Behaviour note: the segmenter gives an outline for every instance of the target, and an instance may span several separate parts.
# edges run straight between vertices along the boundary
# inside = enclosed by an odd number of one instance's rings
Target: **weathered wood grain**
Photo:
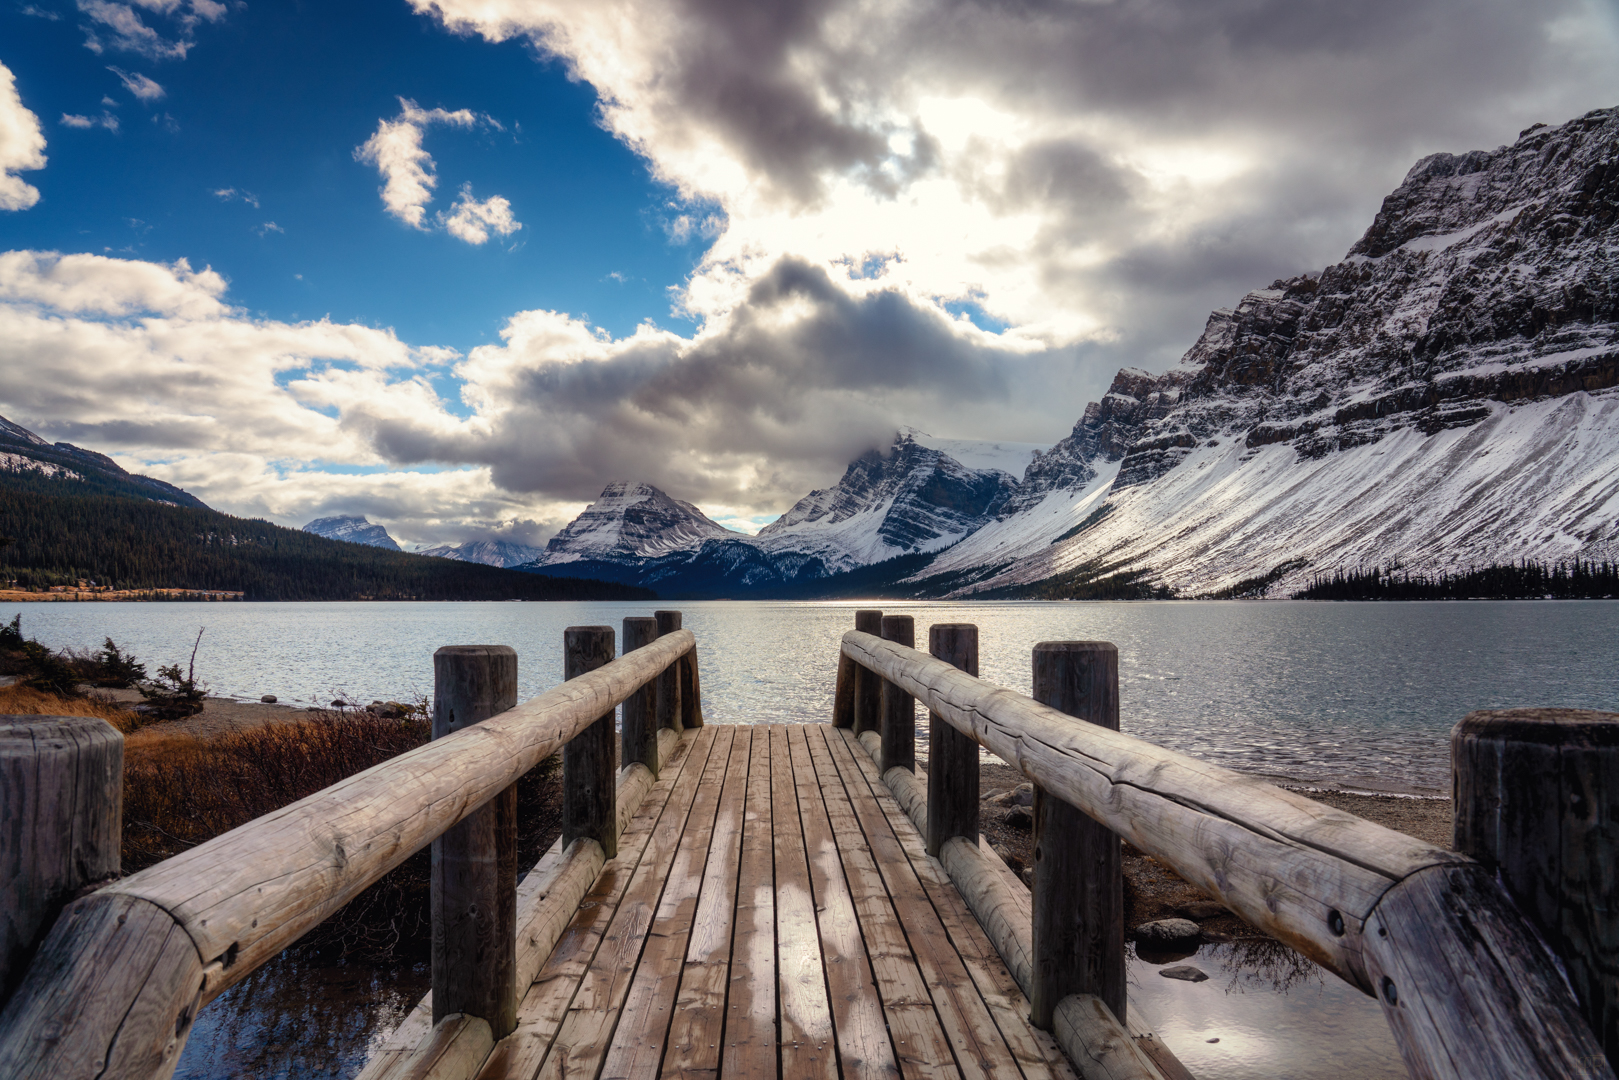
[[[681,752],[666,762],[662,776],[649,792],[621,838],[620,854],[606,864],[577,908],[518,1006],[518,1029],[497,1044],[479,1075],[479,1080],[531,1080],[547,1058],[626,893],[645,860],[654,833],[667,812],[677,815],[683,813],[681,800],[671,801],[680,787],[688,768],[700,773],[708,756],[709,740],[688,735],[682,739]]]
[[[1611,1065],[1619,1061],[1619,713],[1545,709],[1517,709],[1471,713],[1456,724],[1451,734],[1455,847],[1500,874],[1501,883],[1558,958]]]
[[[719,1080],[757,1080],[777,1076],[776,1022],[777,1012],[775,930],[775,885],[770,734],[767,727],[755,726],[749,763],[736,896],[735,926],[732,942]]]
[[[858,733],[880,731],[880,678],[864,665],[857,665],[855,672],[854,730]],[[855,631],[880,636],[883,613],[879,610],[864,609],[855,611]]]
[[[102,891],[69,904],[50,930],[16,992],[0,1013],[0,1078],[7,1080],[91,1080],[98,1077],[165,1078],[172,1074],[208,982],[217,976],[218,965],[205,965],[189,937],[168,913],[144,899]]]
[[[955,949],[992,1017],[1025,1080],[1070,1080],[1075,1074],[1054,1038],[1029,1023],[1029,1003],[942,864],[927,854],[920,831],[887,787],[890,778],[904,778],[919,788],[922,782],[912,774],[897,768],[880,777],[875,763],[851,742],[851,757],[859,768],[877,805],[883,812],[940,919],[951,946]],[[832,733],[827,738],[836,738],[844,733]]]
[[[676,859],[692,809],[702,789],[701,781],[712,756],[723,752],[723,743],[716,743],[714,727],[697,732],[686,765],[651,833],[628,885],[573,996],[559,1030],[536,1076],[545,1080],[569,1080],[578,1076],[597,1076],[607,1056],[658,908],[659,900]]]
[[[4,1003],[23,978],[30,958],[67,902],[85,886],[118,877],[120,866],[123,754],[123,736],[104,721],[93,717],[0,716],[0,885],[0,1004]]]
[[[779,1071],[784,1080],[834,1080],[839,1073],[834,1053],[834,1029],[819,938],[815,900],[803,837],[788,731],[786,726],[770,725],[772,815],[774,822],[776,909],[776,962],[779,1010]]]
[[[621,744],[620,763],[622,768],[638,762],[643,764],[656,776],[659,766],[657,747],[656,686],[649,685],[642,687],[625,699],[621,708],[620,731]],[[623,621],[623,652],[627,654],[652,643],[659,635],[657,620],[652,617],[626,617]]]
[[[615,1026],[598,1075],[599,1080],[655,1080],[668,1045],[667,1039],[682,976],[686,948],[695,919],[713,827],[735,740],[736,726],[726,725],[716,729],[710,755],[660,895]]]
[[[980,751],[975,742],[930,712],[927,804],[929,811],[924,829],[928,854],[936,857],[945,842],[958,835],[975,844],[979,837]],[[929,629],[929,654],[974,677],[978,676],[978,630],[973,624],[934,624]]]
[[[845,741],[826,728],[821,730],[822,748],[841,777],[844,790],[902,926],[960,1075],[971,1080],[985,1080],[1018,1072],[1020,1068],[957,950],[953,947],[943,921],[903,848],[900,831],[918,840],[909,822],[891,823]],[[840,795],[835,789],[826,792],[829,805]]]
[[[915,771],[915,698],[887,679],[880,683],[879,697],[881,753],[878,759],[883,770],[898,768]],[[909,648],[915,645],[914,617],[906,615],[884,615],[881,624],[881,637]]]
[[[433,1025],[406,1053],[388,1058],[384,1066],[366,1074],[370,1080],[468,1080],[488,1058],[494,1043],[488,1024],[483,1019],[462,1014],[451,1014]]]
[[[854,727],[855,703],[855,692],[857,677],[857,667],[851,659],[840,653],[836,675],[832,724],[840,728],[850,728]]]
[[[1377,990],[1373,954],[1385,951],[1387,937],[1376,940],[1365,929],[1387,900],[1433,888],[1423,882],[1460,868],[1466,880],[1476,863],[1255,780],[1094,725],[1077,723],[1044,705],[970,678],[937,660],[855,631],[842,640],[845,653],[905,687],[942,718],[1024,772],[1030,779],[1112,828],[1139,849],[1158,857],[1241,915],[1370,994]],[[1450,1044],[1461,1037],[1448,1018],[1471,1010],[1513,1007],[1538,1018],[1534,1024],[1500,1027],[1491,1035],[1514,1046],[1498,1055],[1505,1062],[1544,1059],[1575,1068],[1567,1075],[1612,1076],[1605,1062],[1591,1068],[1586,1050],[1597,1045],[1582,1021],[1583,1036],[1559,1049],[1541,1045],[1539,1031],[1571,1032],[1578,1006],[1567,987],[1546,987],[1534,976],[1515,982],[1468,976],[1482,998],[1469,1004],[1466,994],[1427,982],[1416,984],[1423,1009],[1407,1008],[1405,1026],[1393,1025],[1409,1064],[1421,1059],[1420,1075],[1459,1076],[1453,1062],[1472,1058],[1475,1047]],[[1500,934],[1454,938],[1464,930],[1463,921],[1434,919],[1424,931],[1446,939],[1432,944],[1435,953],[1465,955],[1477,971],[1512,971],[1516,962],[1514,942],[1533,941],[1533,930],[1518,916],[1487,905],[1480,918],[1499,924]],[[1486,1007],[1491,992],[1508,996]]]
[[[660,728],[670,728],[677,731],[683,730],[681,694],[681,680],[676,666],[670,665],[657,678],[654,695],[656,724]],[[682,612],[670,610],[659,610],[654,612],[660,638],[682,630]]]
[[[1032,1022],[1049,1030],[1058,1002],[1074,994],[1097,996],[1117,1019],[1126,1016],[1127,991],[1123,933],[1122,851],[1119,839],[1109,828],[1037,784],[1034,803],[1034,880],[1031,891],[1032,946],[1036,961],[1030,994]],[[1086,722],[1115,731],[1119,729],[1118,649],[1109,642],[1043,642],[1033,647],[1033,699]]]
[[[1141,1049],[1104,1002],[1096,995],[1082,994],[1065,997],[1054,1009],[1054,1032],[1084,1080],[1167,1080],[1154,1061]]]
[[[679,663],[681,707],[683,724],[688,728],[701,728],[705,722],[703,713],[699,665],[697,652],[695,646]]]
[[[853,900],[849,891],[805,725],[787,727],[800,817],[815,904],[842,1080],[861,1078],[897,1078],[899,1073]]]
[[[732,940],[735,922],[743,816],[755,735],[763,742],[768,738],[752,725],[737,727],[708,844],[708,853],[680,979],[679,994],[672,1010],[665,1055],[658,1075],[693,1080],[710,1080],[718,1074],[723,1047]]]
[[[454,1013],[483,1018],[495,1039],[505,1036],[515,1024],[516,990],[516,787],[512,784],[481,808],[448,829],[431,844],[431,974],[435,1025]],[[517,656],[508,646],[445,646],[434,652],[435,685],[432,724],[432,738],[442,738],[511,709],[517,698]]]
[[[609,859],[617,855],[616,780],[618,770],[615,713],[611,709],[569,741],[563,751],[563,810],[562,841],[567,845],[580,838],[591,838],[600,844]],[[571,680],[610,664],[614,658],[614,630],[606,626],[578,626],[564,630],[565,679]]]

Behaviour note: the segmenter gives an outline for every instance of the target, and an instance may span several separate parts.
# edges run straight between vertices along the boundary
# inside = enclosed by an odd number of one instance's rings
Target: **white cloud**
[[[93,117],[77,114],[63,114],[59,122],[64,126],[79,129],[88,129],[94,127],[102,127],[109,131],[116,132],[120,129],[120,122],[118,118],[104,111],[100,116]]]
[[[226,13],[225,5],[214,0],[134,0],[135,5],[172,22],[175,27],[175,37],[168,39],[144,22],[131,4],[101,0],[78,0],[78,10],[89,18],[90,23],[82,27],[86,35],[85,47],[98,55],[109,49],[135,53],[154,60],[183,59],[195,42],[194,30],[200,22],[219,22]]]
[[[355,153],[355,160],[376,167],[386,183],[381,193],[386,212],[416,229],[424,229],[425,208],[437,183],[435,162],[421,144],[425,129],[434,123],[469,128],[478,124],[478,116],[468,109],[450,111],[439,108],[424,110],[408,99],[400,98],[401,111],[397,119],[381,119],[377,130]]]
[[[464,184],[448,215],[440,213],[437,220],[452,235],[470,244],[480,245],[487,241],[491,231],[503,237],[521,229],[523,225],[515,220],[508,200],[498,195],[480,202],[472,196],[470,184]]]
[[[263,223],[254,230],[261,238],[270,233],[285,234],[285,229],[272,221],[268,221]]]
[[[46,144],[38,117],[24,105],[16,88],[14,75],[4,64],[0,64],[0,210],[11,211],[28,209],[38,202],[40,195],[38,189],[20,179],[14,173],[44,168],[47,160],[44,151]]]
[[[213,194],[222,201],[227,202],[239,200],[257,209],[261,207],[257,195],[245,190],[239,190],[232,187],[213,190]]]
[[[143,74],[126,72],[115,66],[108,66],[107,70],[116,74],[127,90],[138,99],[144,102],[156,101],[166,96],[166,91],[161,85]]]

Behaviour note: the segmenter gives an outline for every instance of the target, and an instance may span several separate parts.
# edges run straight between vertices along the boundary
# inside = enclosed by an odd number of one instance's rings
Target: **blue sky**
[[[201,22],[185,58],[158,59],[108,47],[99,55],[85,48],[84,18],[72,4],[42,0],[30,6],[58,17],[50,20],[9,4],[0,16],[0,59],[13,69],[23,100],[45,121],[51,166],[32,179],[42,198],[29,212],[0,218],[3,246],[92,252],[212,266],[228,278],[234,302],[278,320],[317,317],[395,327],[405,339],[466,349],[493,338],[508,315],[537,303],[583,315],[617,335],[646,319],[690,331],[692,320],[671,313],[672,295],[701,255],[701,236],[676,242],[669,237],[672,190],[651,180],[646,163],[594,121],[595,93],[519,40],[496,44],[453,34],[402,4],[251,3],[232,7],[218,23]],[[424,141],[440,177],[432,208],[447,208],[461,184],[506,197],[523,227],[504,242],[469,245],[441,231],[422,234],[379,212],[379,174],[353,157],[384,117],[398,114],[400,96],[430,108],[467,109],[489,116],[505,130],[430,129]],[[157,100],[139,101],[110,67],[146,76],[165,91]],[[62,114],[117,118],[118,130],[68,128],[59,122]],[[141,13],[154,29],[168,30],[172,21]]]
[[[1164,371],[1193,344],[1209,313],[1257,287],[1340,260],[1418,157],[1503,145],[1524,128],[1619,103],[1619,25],[1612,0],[1363,0],[1244,0],[998,5],[966,0],[376,0],[347,4],[198,0],[0,0],[0,415],[189,489],[217,508],[294,525],[335,513],[367,514],[407,544],[499,537],[541,544],[612,480],[647,481],[737,527],[756,528],[906,425],[946,438],[1053,444],[1124,366]]]

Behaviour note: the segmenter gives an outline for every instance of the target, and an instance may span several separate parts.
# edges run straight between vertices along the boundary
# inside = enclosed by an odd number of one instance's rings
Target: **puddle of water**
[[[1193,956],[1129,956],[1130,998],[1159,1037],[1199,1080],[1402,1080],[1408,1075],[1380,1007],[1373,999],[1285,947],[1269,941],[1245,941],[1203,946]],[[1161,969],[1188,964],[1208,974],[1207,981],[1191,982],[1163,977]]]
[[[338,1080],[356,1075],[373,1049],[379,1048],[431,985],[427,964],[378,967],[363,964],[320,962],[295,947],[270,961],[202,1011],[185,1046],[175,1074],[176,1080]]]

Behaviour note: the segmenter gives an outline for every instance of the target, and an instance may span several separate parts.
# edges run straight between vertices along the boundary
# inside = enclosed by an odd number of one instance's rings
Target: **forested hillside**
[[[11,541],[0,550],[0,577],[28,589],[88,580],[122,589],[175,588],[242,591],[248,600],[336,600],[391,599],[448,600],[646,599],[656,597],[650,590],[604,582],[538,576],[479,564],[432,558],[328,539],[257,520],[239,519],[216,511],[106,495],[60,495],[40,491],[39,476],[0,473],[0,536]]]

